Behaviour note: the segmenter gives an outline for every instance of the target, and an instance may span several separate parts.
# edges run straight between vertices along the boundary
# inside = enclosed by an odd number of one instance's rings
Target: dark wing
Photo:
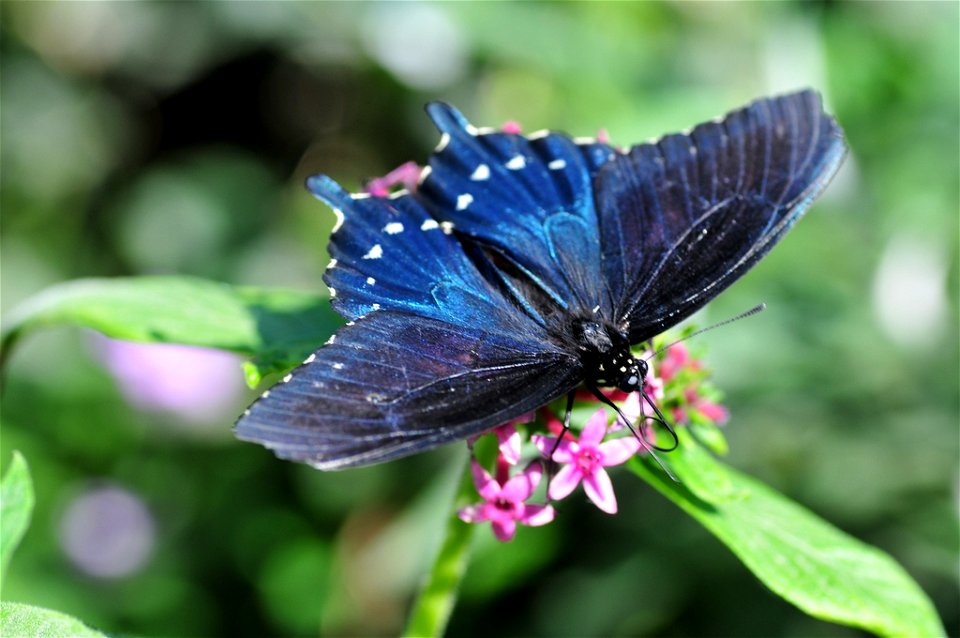
[[[699,125],[687,134],[668,135],[656,143],[639,145],[604,166],[597,176],[596,188],[605,275],[619,303],[616,316],[620,326],[628,330],[632,344],[646,340],[687,317],[740,277],[773,247],[806,210],[831,179],[846,153],[842,133],[833,119],[823,111],[818,93],[806,91],[758,101],[719,120]]]
[[[610,146],[591,140],[574,140],[562,134],[544,132],[526,136],[475,128],[456,110],[442,102],[428,105],[428,113],[442,134],[441,142],[431,157],[417,193],[438,218],[453,223],[457,233],[493,250],[536,284],[560,308],[601,306],[608,311],[613,310],[610,296],[603,295],[600,247],[592,183],[599,167],[616,155]]]
[[[335,309],[356,322],[348,325],[290,375],[263,395],[236,424],[237,437],[263,444],[285,458],[309,463],[321,469],[337,469],[375,463],[417,452],[489,429],[570,391],[582,378],[579,360],[550,342],[544,329],[510,301],[479,272],[456,237],[430,215],[416,196],[402,191],[389,199],[349,194],[326,176],[308,179],[309,190],[332,206],[341,219],[330,240],[331,263],[325,275]]]
[[[528,332],[533,326],[484,278],[466,255],[459,241],[433,218],[415,196],[403,191],[390,198],[348,193],[330,178],[322,175],[309,178],[307,184],[312,193],[331,206],[338,216],[338,222],[331,236],[329,251],[332,259],[324,275],[334,308],[348,319],[356,319],[369,313],[384,310],[398,310],[466,326],[487,325],[491,331],[535,338]]]
[[[338,332],[335,339],[257,401],[236,424],[237,437],[265,445],[282,458],[305,462],[326,471],[381,462],[418,452],[479,433],[537,407],[573,389],[583,379],[577,359],[550,346],[525,343],[492,334],[480,327],[468,328],[405,313],[384,311],[373,313]]]

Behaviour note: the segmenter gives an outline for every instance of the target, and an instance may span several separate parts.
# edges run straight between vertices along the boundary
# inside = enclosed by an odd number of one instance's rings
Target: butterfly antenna
[[[719,322],[698,330],[682,338],[670,343],[648,356],[645,360],[648,361],[672,347],[682,342],[714,329],[757,314],[766,309],[766,303],[760,303],[752,308],[735,316]]]
[[[619,407],[610,399],[595,387],[589,387],[590,391],[598,399],[605,404],[614,409],[618,416],[641,445],[654,460],[664,472],[670,478],[675,482],[680,483],[679,479],[675,476],[661,460],[656,453],[657,450],[664,451],[669,451],[675,449],[677,440],[676,434],[670,426],[666,424],[665,420],[661,421],[666,427],[671,434],[675,441],[675,445],[668,449],[663,449],[656,446],[647,441],[644,435],[636,429]],[[648,397],[647,402],[652,403]],[[657,413],[659,416],[659,409]]]

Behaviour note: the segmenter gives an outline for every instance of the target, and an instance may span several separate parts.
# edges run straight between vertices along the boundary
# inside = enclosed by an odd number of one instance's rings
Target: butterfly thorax
[[[595,386],[613,386],[628,393],[640,389],[647,370],[646,362],[633,357],[626,337],[612,325],[590,319],[577,321],[572,324],[572,330],[586,375],[586,382]]]

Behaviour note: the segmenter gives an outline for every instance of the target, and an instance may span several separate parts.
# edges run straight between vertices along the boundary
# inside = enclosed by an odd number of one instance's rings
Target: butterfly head
[[[647,363],[632,356],[627,337],[613,326],[594,319],[588,319],[574,323],[573,331],[587,376],[588,383],[598,386],[612,386],[626,392],[632,392],[640,389],[647,372]]]

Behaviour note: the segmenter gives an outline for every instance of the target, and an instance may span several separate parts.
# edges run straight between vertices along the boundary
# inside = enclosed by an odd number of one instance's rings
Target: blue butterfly
[[[813,90],[758,101],[687,131],[621,151],[602,142],[547,132],[522,135],[475,128],[452,106],[433,102],[426,109],[442,136],[413,192],[402,190],[385,197],[349,193],[322,174],[308,179],[308,190],[332,207],[339,218],[330,240],[331,263],[325,275],[334,308],[350,321],[299,367],[255,402],[236,424],[237,437],[267,446],[279,456],[329,470],[367,465],[401,457],[483,432],[584,386],[638,390],[647,368],[629,349],[685,319],[748,271],[783,237],[832,178],[846,153],[842,133]]]

